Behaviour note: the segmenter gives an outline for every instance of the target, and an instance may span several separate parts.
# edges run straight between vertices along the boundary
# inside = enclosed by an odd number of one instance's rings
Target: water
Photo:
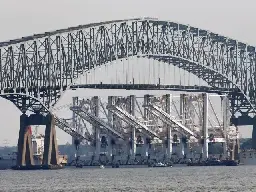
[[[107,168],[103,169],[95,168],[84,168],[80,169],[72,168],[66,168],[62,170],[36,171],[11,171],[13,170],[0,171],[0,191],[8,192],[9,191],[67,191],[71,192],[88,191],[111,191],[109,192],[122,191],[126,192],[133,191],[139,192],[142,191],[161,191],[165,192],[169,191],[178,192],[180,191],[185,192],[205,192],[203,191],[212,192],[236,192],[256,191],[256,184],[255,180],[256,172],[256,166],[239,166],[235,167],[187,167],[165,168],[138,168],[134,169],[128,168],[121,168],[117,169]]]

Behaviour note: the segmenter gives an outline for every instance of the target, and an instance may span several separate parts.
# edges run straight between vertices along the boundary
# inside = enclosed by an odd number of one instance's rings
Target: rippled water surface
[[[69,191],[101,191],[99,192],[108,191],[112,192],[117,191],[123,191],[127,192],[132,191],[173,191],[177,192],[182,191],[192,192],[196,191],[201,192],[208,191],[206,192],[214,191],[218,192],[225,191],[235,191],[239,192],[252,191],[256,192],[256,166],[239,166],[237,167],[187,167],[165,168],[138,168],[134,169],[126,168],[113,169],[111,168],[101,169],[81,168],[83,169],[70,168],[66,168],[62,170],[34,171],[13,171],[9,170],[5,171],[0,171],[0,191]]]

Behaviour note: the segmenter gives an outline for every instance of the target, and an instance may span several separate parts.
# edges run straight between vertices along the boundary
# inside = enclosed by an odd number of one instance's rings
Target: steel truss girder
[[[1,97],[10,101],[22,112],[25,113],[26,111],[30,111],[36,113],[47,113],[48,111],[47,109],[42,102],[38,99],[25,94],[0,94],[0,98]]]
[[[156,112],[160,115],[157,116],[166,123],[168,123],[170,125],[176,125],[179,129],[181,131],[184,133],[188,136],[192,136],[196,138],[199,138],[197,134],[196,134],[188,128],[187,127],[183,125],[175,119],[169,114],[162,110],[158,107],[156,105],[148,104],[149,105],[145,105],[144,107],[150,109],[147,111],[151,112],[151,110]]]
[[[119,107],[114,105],[108,105],[107,108],[109,110],[114,114],[119,117],[124,121],[125,121],[129,124],[140,130],[140,129],[144,131],[143,132],[148,134],[149,135],[153,138],[155,137],[160,139],[160,136],[158,134],[151,130],[144,124],[138,120],[132,115],[127,112]]]
[[[100,83],[102,84],[79,84],[71,85],[70,88],[73,89],[79,89],[83,88],[84,89],[88,88],[93,89],[117,89],[136,90],[164,90],[177,91],[196,92],[200,92],[215,93],[219,92],[228,94],[233,92],[237,90],[238,91],[240,91],[236,89],[224,88],[216,88],[208,86],[200,86],[196,85],[192,86],[174,85],[170,85],[152,84],[106,84]]]
[[[187,60],[183,61],[181,60],[178,62],[173,62],[171,61],[176,61],[177,58],[171,58],[168,56],[151,56],[149,57],[163,62],[168,63],[183,69],[201,78],[207,82],[212,88],[218,90],[216,92],[221,94],[225,92],[222,90],[229,90],[229,93],[228,93],[232,110],[232,115],[234,115],[238,112],[243,115],[245,114],[247,115],[250,113],[254,113],[254,106],[250,101],[246,95],[231,81],[228,78],[221,74],[210,68],[205,67]],[[188,68],[186,67],[190,65],[190,66],[194,64],[195,68]],[[221,82],[217,81],[215,80],[221,80]],[[219,83],[218,87],[215,85]],[[208,74],[208,76],[206,75],[204,74]],[[188,70],[191,69],[193,70]]]
[[[243,96],[248,103],[240,102],[244,111],[247,115],[255,112],[254,107],[256,103],[255,83],[256,81],[256,60],[255,47],[224,36],[213,33],[209,31],[189,26],[168,21],[164,21],[148,18],[142,19],[120,20],[84,25],[35,35],[0,43],[0,94],[7,93],[14,93],[16,89],[34,90],[30,92],[26,91],[26,94],[33,96],[37,95],[48,108],[54,105],[60,96],[63,90],[69,87],[80,74],[93,68],[111,61],[132,56],[146,56],[161,60],[160,57],[155,55],[167,56],[172,59],[172,64],[189,71],[193,72],[191,65],[195,67],[194,73],[195,73],[213,87],[220,88],[224,87],[229,88],[238,88]],[[48,89],[41,94],[39,90],[46,87]],[[243,111],[237,104],[235,111]],[[243,107],[248,107],[246,112]]]
[[[69,108],[83,119],[92,124],[93,126],[95,123],[105,128],[106,130],[112,132],[110,133],[124,140],[124,136],[120,133],[116,131],[113,127],[112,128],[110,124],[109,126],[106,122],[92,114],[87,112],[82,107],[76,106],[71,107]]]
[[[93,138],[87,135],[83,135],[75,130],[72,125],[68,123],[65,119],[57,118],[55,115],[55,120],[56,126],[57,126],[62,130],[69,134],[70,135],[74,138],[79,139],[77,140],[83,141],[81,140],[93,141]]]

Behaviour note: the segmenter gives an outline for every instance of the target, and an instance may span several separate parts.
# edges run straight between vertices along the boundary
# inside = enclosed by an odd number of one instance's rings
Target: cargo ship
[[[43,159],[44,145],[44,135],[40,134],[36,135],[32,135],[32,146],[33,154],[35,165],[39,165],[42,164]],[[17,152],[12,152],[14,153],[4,154],[0,155],[0,170],[9,169],[14,166],[16,165],[17,156]],[[63,155],[59,153],[59,164],[66,165],[68,161],[67,155]]]

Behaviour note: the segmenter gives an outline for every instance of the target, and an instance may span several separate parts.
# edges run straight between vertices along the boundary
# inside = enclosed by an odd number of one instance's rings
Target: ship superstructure
[[[44,148],[44,135],[42,134],[38,134],[40,135],[36,135],[32,137],[32,144],[33,154],[37,156],[39,156],[43,154]]]
[[[42,134],[37,134],[36,132],[36,134],[32,136],[32,145],[34,160],[36,160],[35,164],[42,164],[44,149],[44,135]],[[59,153],[59,164],[61,164],[66,165],[67,163],[67,155],[63,155]]]

